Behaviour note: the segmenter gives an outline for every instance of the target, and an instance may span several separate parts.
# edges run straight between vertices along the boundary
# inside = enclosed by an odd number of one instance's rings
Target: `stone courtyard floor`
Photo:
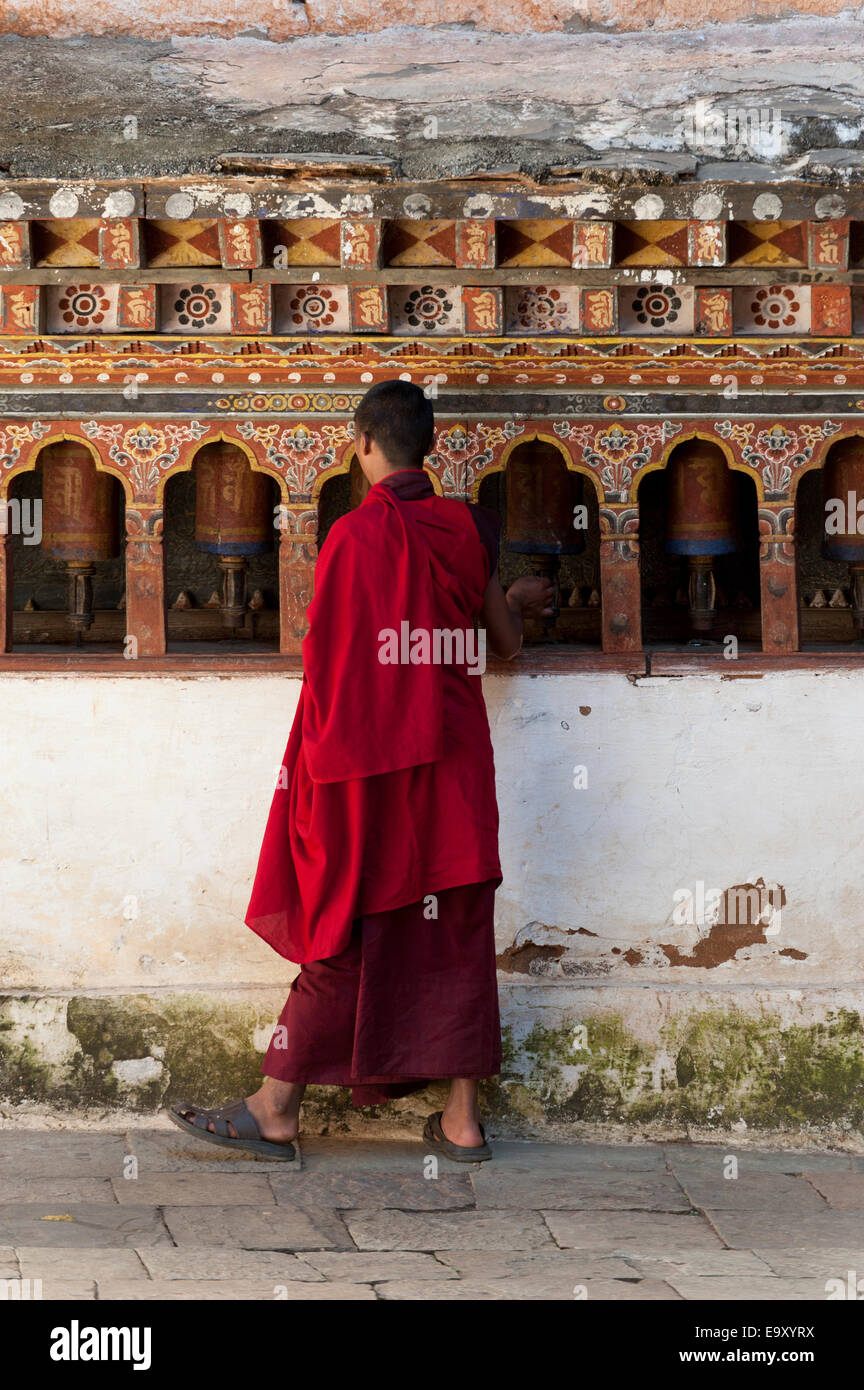
[[[0,1128],[0,1280],[42,1280],[41,1297],[50,1300],[510,1300],[827,1300],[826,1282],[864,1276],[864,1158],[852,1154],[748,1149],[685,1143],[582,1144],[495,1142],[493,1163],[465,1166],[439,1159],[437,1177],[423,1142],[307,1137],[297,1164],[241,1161],[213,1146],[195,1143],[166,1126],[125,1130]]]

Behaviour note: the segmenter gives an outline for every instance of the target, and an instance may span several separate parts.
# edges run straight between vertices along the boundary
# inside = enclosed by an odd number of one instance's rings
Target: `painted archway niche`
[[[761,642],[759,488],[751,470],[737,466],[719,441],[695,433],[673,445],[659,465],[645,469],[637,481],[638,520],[643,637],[647,647],[673,646],[715,654],[758,649]]]
[[[526,622],[525,645],[554,644],[600,647],[602,638],[602,603],[599,498],[597,477],[588,469],[577,468],[565,448],[556,439],[539,434],[517,440],[503,451],[496,467],[483,475],[474,490],[477,503],[497,512],[501,523],[499,573],[505,588],[522,574],[541,574],[551,579],[556,588],[555,615],[548,620]]]
[[[190,457],[186,467],[173,472],[165,479],[162,494],[167,650],[182,651],[190,645],[200,651],[208,644],[239,646],[245,651],[279,649],[279,556],[280,488],[275,478],[257,466],[256,456],[236,440],[222,438],[202,444]]]
[[[126,629],[125,602],[125,484],[104,466],[94,448],[80,439],[62,434],[45,438],[9,482],[5,496],[7,609],[11,610],[11,624],[7,622],[4,650],[85,647],[92,652],[119,653],[123,648]]]
[[[794,556],[796,568],[802,649],[829,650],[839,645],[859,649],[864,640],[864,433],[849,429],[834,436],[811,461],[794,476],[789,506],[794,520]]]

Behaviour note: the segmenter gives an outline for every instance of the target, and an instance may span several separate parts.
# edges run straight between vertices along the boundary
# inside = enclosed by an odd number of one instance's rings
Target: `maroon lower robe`
[[[375,485],[359,508],[334,524],[320,555],[304,653],[304,683],[267,826],[246,922],[282,955],[301,964],[261,1070],[284,1081],[352,1086],[354,1105],[373,1104],[418,1089],[433,1078],[490,1076],[500,1070],[501,1048],[494,946],[494,892],[501,879],[493,755],[480,679],[462,664],[381,664],[380,635],[385,629],[472,629],[497,560],[497,518],[483,509],[437,496],[423,470],[404,470]]]

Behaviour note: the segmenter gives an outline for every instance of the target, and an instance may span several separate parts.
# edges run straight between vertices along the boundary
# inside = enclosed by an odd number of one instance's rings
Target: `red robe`
[[[372,488],[361,506],[333,524],[316,568],[315,596],[308,610],[309,632],[303,646],[305,677],[285,756],[281,783],[274,796],[245,922],[283,956],[300,964],[335,957],[348,947],[355,918],[401,908],[449,887],[501,879],[492,747],[479,675],[470,675],[466,664],[383,664],[379,659],[383,631],[394,630],[470,629],[479,614],[491,566],[467,504],[435,496],[427,474],[396,475],[399,489],[385,481]]]

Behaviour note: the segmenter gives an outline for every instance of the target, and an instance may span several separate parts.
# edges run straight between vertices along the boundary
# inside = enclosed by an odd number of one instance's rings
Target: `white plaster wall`
[[[614,673],[531,675],[514,671],[484,681],[496,751],[505,881],[499,893],[499,938],[502,949],[532,921],[552,929],[547,939],[568,944],[572,975],[559,986],[625,987],[656,985],[682,988],[855,986],[864,981],[864,735],[861,716],[864,672],[782,673],[732,680],[713,675],[633,680]],[[296,677],[125,678],[58,676],[0,678],[0,984],[6,988],[91,989],[278,985],[294,971],[247,930],[242,921],[274,783],[300,687]],[[675,890],[703,882],[721,889],[760,877],[783,884],[787,898],[780,935],[712,971],[669,965],[656,943],[692,950],[697,931],[670,923]],[[572,768],[586,765],[588,789],[573,789]],[[633,967],[612,951],[642,951],[643,963]],[[786,947],[807,953],[803,961],[779,955]]]

